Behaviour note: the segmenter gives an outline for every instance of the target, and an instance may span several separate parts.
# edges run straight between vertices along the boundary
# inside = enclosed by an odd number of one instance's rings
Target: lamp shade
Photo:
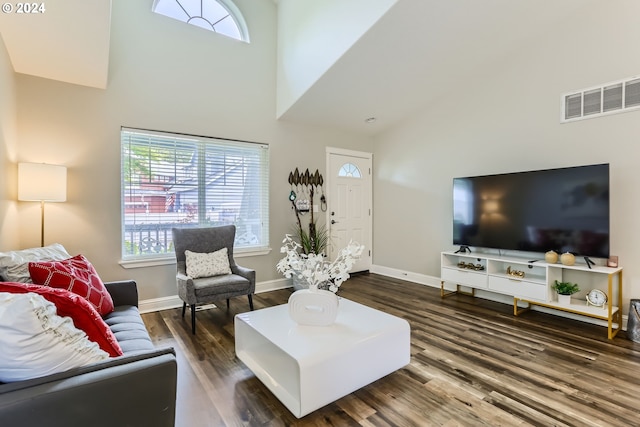
[[[67,168],[63,166],[40,163],[18,163],[18,200],[23,201],[33,201],[62,202],[66,201],[67,179]]]

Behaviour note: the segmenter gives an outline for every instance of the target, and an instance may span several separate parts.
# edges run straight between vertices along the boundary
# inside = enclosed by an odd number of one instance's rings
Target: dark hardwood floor
[[[483,426],[640,426],[640,344],[628,340],[623,330],[612,342],[606,339],[606,328],[538,312],[530,312],[514,318],[511,306],[462,295],[441,299],[437,289],[372,274],[359,274],[342,285],[341,296],[406,319],[411,325],[412,358],[409,365],[301,419],[296,419],[235,356],[233,315],[248,310],[247,298],[233,298],[228,312],[224,301],[218,307],[197,312],[197,334],[191,335],[189,314],[182,320],[180,309],[144,314],[143,318],[156,345],[175,347],[178,357],[177,426]],[[255,309],[286,303],[292,291],[281,290],[254,295]]]

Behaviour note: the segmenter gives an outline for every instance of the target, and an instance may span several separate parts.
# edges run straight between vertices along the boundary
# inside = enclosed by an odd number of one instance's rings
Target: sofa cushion
[[[110,313],[104,317],[104,321],[109,327],[116,338],[124,354],[129,355],[136,352],[153,350],[155,347],[141,318],[138,308],[134,306],[118,306]]]
[[[32,282],[29,272],[28,267],[29,262],[36,261],[52,261],[68,259],[71,256],[61,244],[57,243],[43,247],[33,248],[0,253],[0,275],[4,281],[30,283]]]
[[[0,282],[0,292],[4,292],[18,294],[29,293],[29,292],[38,294],[54,304],[56,308],[56,312],[58,316],[71,318],[75,327],[85,332],[90,340],[98,344],[100,348],[108,353],[111,357],[121,356],[123,353],[116,337],[93,306],[82,297],[65,289],[60,289],[34,284]]]
[[[41,285],[50,286],[56,288],[64,288],[81,296],[88,300],[97,310],[103,316],[113,311],[114,307],[113,301],[105,286],[92,265],[82,254],[62,261],[38,262],[29,262],[29,271],[34,282]]]
[[[227,248],[226,247],[217,251],[209,253],[198,253],[187,250],[185,250],[185,254],[186,272],[188,276],[195,279],[198,278],[215,276],[220,275],[226,275],[231,274]]]
[[[40,295],[34,293],[18,294],[2,292],[0,296],[0,364],[0,381],[6,382],[19,381],[38,377],[105,360],[110,356],[96,344],[89,340],[84,332],[74,326],[70,318],[57,315],[55,305]]]

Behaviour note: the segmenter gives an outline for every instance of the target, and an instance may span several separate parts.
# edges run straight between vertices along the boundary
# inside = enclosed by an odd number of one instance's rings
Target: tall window
[[[121,128],[122,159],[122,249],[123,259],[132,259],[173,253],[171,227],[183,228],[235,224],[237,228],[235,246],[237,251],[263,250],[269,247],[268,234],[268,145],[248,142]]]
[[[242,41],[249,42],[249,37],[246,24],[239,10],[231,0],[155,0],[152,8],[153,12],[167,16],[184,22],[193,25]]]

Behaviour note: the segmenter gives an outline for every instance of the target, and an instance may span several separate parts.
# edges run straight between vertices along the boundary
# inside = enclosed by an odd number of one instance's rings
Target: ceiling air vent
[[[562,96],[562,111],[561,122],[566,122],[616,113],[628,111],[640,108],[640,77],[635,77],[631,78],[609,83],[599,87],[593,87],[586,89],[569,93]]]

